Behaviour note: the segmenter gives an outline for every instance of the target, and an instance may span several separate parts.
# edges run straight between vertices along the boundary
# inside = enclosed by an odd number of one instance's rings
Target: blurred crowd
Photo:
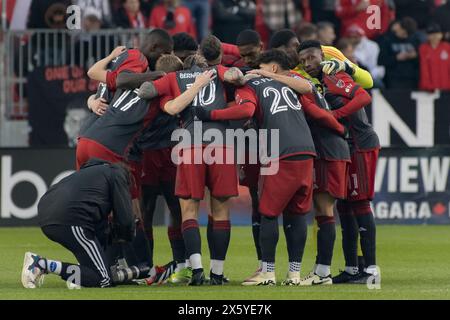
[[[265,45],[269,44],[270,35],[278,30],[286,28],[295,30],[300,41],[311,39],[317,39],[325,45],[333,45],[342,51],[349,59],[370,71],[378,88],[436,90],[450,90],[450,0],[109,0],[32,0],[26,24],[27,28],[65,28],[65,7],[71,4],[79,5],[82,9],[82,28],[87,32],[108,28],[140,29],[149,28],[162,28],[168,30],[170,34],[187,33],[199,42],[211,32],[224,42],[234,44],[239,33],[246,29],[254,29],[259,32]],[[12,7],[21,0],[4,0]],[[12,18],[12,9],[8,9],[9,23]],[[376,5],[376,11],[371,10],[371,5]],[[373,18],[379,12],[380,19]]]

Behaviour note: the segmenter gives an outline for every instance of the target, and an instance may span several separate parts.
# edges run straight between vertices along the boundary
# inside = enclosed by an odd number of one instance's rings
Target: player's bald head
[[[145,36],[145,37],[141,47],[141,50],[149,61],[150,67],[153,71],[154,70],[156,62],[162,54],[171,54],[173,50],[174,45],[172,37],[168,33],[168,32],[162,29],[155,29]]]

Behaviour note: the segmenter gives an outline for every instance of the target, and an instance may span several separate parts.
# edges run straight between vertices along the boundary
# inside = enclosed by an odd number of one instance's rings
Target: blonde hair
[[[186,69],[186,70],[190,69],[194,66],[197,66],[201,68],[207,68],[208,66],[208,64],[204,56],[203,56],[199,54],[195,54],[186,58],[184,62],[184,69]]]
[[[183,69],[183,63],[177,56],[170,54],[166,54],[164,55],[163,55],[157,60],[155,68],[156,71],[162,71],[166,73],[168,73],[178,71]]]

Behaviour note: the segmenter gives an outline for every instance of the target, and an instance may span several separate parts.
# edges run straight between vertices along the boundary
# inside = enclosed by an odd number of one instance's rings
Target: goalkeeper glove
[[[355,71],[353,67],[349,61],[342,61],[335,58],[332,59],[327,61],[324,61],[321,63],[322,69],[325,74],[332,75],[343,71],[350,75],[354,75]]]
[[[200,107],[195,107],[192,109],[192,113],[195,119],[196,116],[199,120],[204,121],[211,121],[211,110],[207,110],[206,108]]]

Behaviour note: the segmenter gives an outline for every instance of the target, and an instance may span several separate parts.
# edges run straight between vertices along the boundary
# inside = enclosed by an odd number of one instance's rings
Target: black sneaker
[[[376,278],[379,276],[375,276],[366,272],[363,272],[359,274],[357,278],[352,280],[350,283],[355,284],[376,284],[377,281],[377,279],[379,284],[379,279]]]
[[[223,283],[229,283],[230,281],[230,279],[224,275],[223,276]]]
[[[358,280],[360,277],[360,273],[353,275],[345,271],[342,271],[340,274],[332,278],[333,284],[346,284],[355,283],[354,281]]]
[[[210,276],[209,285],[223,285],[224,283],[224,277],[223,275],[219,275],[213,274],[211,271]]]
[[[188,285],[191,286],[201,286],[203,285],[205,281],[205,277],[204,273],[202,269],[198,270],[193,270],[192,278],[191,279]]]

